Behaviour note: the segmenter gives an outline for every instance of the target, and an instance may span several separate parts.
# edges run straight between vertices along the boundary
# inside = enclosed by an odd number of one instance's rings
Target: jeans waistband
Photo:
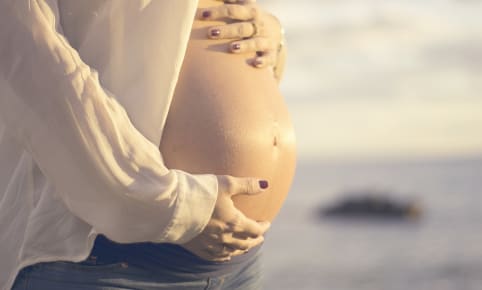
[[[154,271],[157,269],[171,271],[199,276],[218,276],[231,273],[241,267],[248,261],[254,258],[261,246],[260,245],[252,249],[247,253],[233,257],[230,261],[224,262],[214,262],[205,260],[200,258],[179,245],[166,243],[152,243],[148,242],[140,243],[119,244],[110,240],[102,235],[98,235],[90,256],[95,256],[96,262],[108,263],[124,262]]]

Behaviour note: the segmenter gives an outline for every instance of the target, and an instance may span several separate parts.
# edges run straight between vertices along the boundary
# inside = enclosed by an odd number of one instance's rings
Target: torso
[[[257,220],[272,220],[278,212],[290,188],[295,168],[295,139],[293,129],[287,109],[277,83],[269,69],[254,69],[246,63],[249,56],[226,53],[228,41],[206,39],[207,28],[221,23],[215,22],[195,21],[187,52],[161,140],[160,149],[167,167],[179,169],[194,173],[230,174],[234,176],[257,177],[269,180],[269,189],[261,194],[253,196],[234,196],[235,205],[248,216]],[[219,5],[219,1],[201,0],[199,6],[204,7]]]
[[[164,129],[160,147],[164,160],[168,168],[180,169],[193,173],[229,174],[235,176],[258,177],[269,181],[269,189],[261,194],[254,196],[235,196],[235,205],[251,218],[258,220],[272,220],[278,212],[290,188],[295,166],[295,141],[292,124],[283,98],[278,89],[277,83],[268,69],[254,69],[246,63],[248,56],[226,53],[228,41],[215,41],[206,39],[207,27],[223,23],[195,21],[188,49]],[[76,46],[75,39],[82,39],[88,28],[89,20],[104,1],[88,0],[88,6],[84,1],[70,0],[62,0],[60,8],[62,26],[66,35],[71,35],[72,45]],[[199,0],[200,7],[220,5],[220,1],[206,0]],[[84,7],[90,7],[86,12]]]

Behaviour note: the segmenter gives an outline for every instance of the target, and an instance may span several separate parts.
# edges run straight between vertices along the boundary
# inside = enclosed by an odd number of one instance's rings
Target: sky
[[[281,19],[286,31],[289,55],[286,73],[281,88],[289,107],[297,133],[298,152],[300,159],[349,158],[431,158],[482,155],[482,34],[482,1],[406,0],[300,0],[258,0],[258,2]]]

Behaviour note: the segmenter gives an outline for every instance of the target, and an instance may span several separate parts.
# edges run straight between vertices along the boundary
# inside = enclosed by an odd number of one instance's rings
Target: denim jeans
[[[18,275],[12,290],[95,290],[134,289],[138,290],[149,289],[170,289],[175,290],[179,289],[196,290],[214,289],[245,290],[257,290],[262,289],[261,280],[261,252],[260,250],[234,267],[230,267],[228,272],[224,271],[208,271],[202,272],[190,271],[191,268],[204,269],[204,265],[198,268],[194,261],[192,265],[184,261],[186,268],[181,268],[179,264],[174,267],[170,267],[166,264],[157,266],[150,261],[143,262],[135,259],[131,262],[127,257],[116,260],[109,258],[104,259],[93,256],[86,260],[79,263],[60,261],[34,264],[21,270]]]

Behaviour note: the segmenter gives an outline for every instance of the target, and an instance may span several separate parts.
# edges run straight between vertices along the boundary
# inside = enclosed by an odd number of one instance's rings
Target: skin
[[[228,19],[230,23],[224,23],[220,25],[209,27],[207,35],[209,39],[235,39],[229,46],[230,53],[240,53],[244,54],[249,53],[253,56],[249,61],[252,66],[258,68],[268,68],[272,69],[275,77],[279,82],[283,76],[285,63],[287,52],[284,43],[284,35],[282,27],[278,19],[274,16],[268,13],[255,4],[255,0],[228,0],[224,2],[229,4],[205,7],[201,2],[198,14],[197,19],[207,21]],[[237,43],[240,49],[233,49]],[[231,3],[244,4],[242,5],[236,5]]]
[[[201,234],[184,246],[193,253],[207,260],[224,261],[235,255],[239,255],[264,241],[263,236],[280,207],[290,183],[294,168],[294,138],[287,113],[273,77],[273,66],[285,58],[274,57],[280,40],[280,26],[275,18],[249,3],[227,5],[214,1],[201,1],[199,13],[211,8],[213,19],[199,19],[195,21],[189,52],[185,59],[191,64],[184,66],[181,78],[184,82],[178,86],[168,118],[167,130],[159,147],[163,154],[168,155],[166,165],[171,168],[178,168],[194,173],[217,173],[219,186],[217,202],[211,219]],[[264,148],[257,150],[258,155],[263,154],[268,158],[263,161],[271,165],[262,169],[255,164],[261,162],[255,158],[239,158],[235,163],[230,156],[236,156],[242,152],[228,152],[231,147],[250,148],[250,144],[232,140],[229,144],[218,143],[214,148],[219,148],[223,155],[219,157],[217,164],[207,162],[199,163],[200,167],[192,167],[199,156],[200,145],[189,148],[191,155],[179,154],[178,145],[181,129],[186,120],[194,120],[191,113],[173,108],[184,106],[182,100],[187,96],[192,96],[197,86],[191,86],[192,76],[199,75],[200,66],[208,77],[209,86],[197,87],[208,92],[205,96],[227,84],[231,86],[218,91],[219,95],[230,96],[232,100],[240,100],[239,95],[231,94],[243,86],[238,79],[255,79],[260,76],[259,81],[246,84],[253,87],[244,93],[264,99],[264,105],[259,105],[260,112],[254,115],[265,117],[251,124],[259,123],[264,126],[263,130],[255,128],[258,133],[267,133],[262,137],[257,137]],[[66,35],[82,35],[86,32],[89,13],[81,1],[73,0],[62,0],[59,13],[69,17],[61,17],[60,21]],[[243,124],[239,118],[244,114],[238,114],[238,118],[220,118],[214,122],[226,125],[220,136],[225,139],[229,127],[236,128],[236,123]],[[249,37],[253,33],[249,31],[254,15],[263,31],[253,37]],[[219,114],[229,113],[224,107],[236,104],[232,102],[217,102],[212,98]],[[266,195],[259,185],[259,179],[269,179],[269,189]],[[230,70],[241,69],[243,73],[220,77],[225,69]],[[249,126],[235,134],[240,141],[244,137],[248,140],[253,139],[244,133]],[[202,121],[211,113],[207,107],[198,116],[198,121]],[[230,23],[212,21],[216,17],[224,18],[229,11]],[[200,54],[196,56],[196,52],[208,53],[207,63],[195,63],[206,55]],[[254,194],[260,195],[255,203],[243,201]],[[276,165],[285,169],[283,176],[279,177],[275,172]],[[214,69],[209,67],[211,61],[219,65],[225,63],[230,65]],[[220,29],[220,35],[214,38],[208,29]],[[194,123],[189,126],[191,133],[200,132]],[[273,161],[273,156],[287,156],[286,160]],[[233,43],[240,43],[240,49],[235,51],[231,49]],[[103,3],[96,0],[83,0],[93,1],[89,6]],[[206,132],[218,129],[222,127],[211,126]],[[277,143],[275,150],[265,144]],[[193,102],[185,101],[186,106],[192,108]],[[263,51],[263,56],[257,56],[255,51]],[[232,162],[231,166],[223,167],[219,165]],[[243,102],[246,111],[249,102]],[[278,115],[284,116],[278,123]],[[240,31],[250,34],[241,36]],[[240,25],[249,29],[240,30]],[[208,102],[197,104],[206,106]],[[265,110],[273,105],[273,110]],[[253,66],[262,69],[256,71]],[[247,163],[241,166],[242,161]],[[227,54],[231,52],[238,55]]]
[[[295,139],[289,114],[271,68],[253,69],[249,51],[233,55],[227,53],[232,45],[232,40],[221,39],[213,40],[205,39],[211,28],[224,26],[226,22],[197,19],[194,24],[184,63],[161,140],[160,148],[167,166],[195,173],[228,174],[232,176],[256,177],[268,180],[270,187],[258,195],[237,195],[232,197],[235,207],[248,217],[258,221],[272,221],[281,207],[290,188],[295,167]],[[219,253],[218,259],[238,254],[246,248],[223,249],[222,245],[231,246],[226,242],[235,239],[250,241],[249,247],[262,241],[259,235],[250,237],[223,230],[229,228],[225,225],[217,229],[225,234],[218,239],[225,242],[217,247],[211,247],[204,239],[214,234],[209,227],[199,236],[184,246],[196,254],[203,255],[202,248],[206,248],[211,255]],[[201,15],[205,8],[215,6],[218,2],[209,0],[201,0],[199,4]]]

